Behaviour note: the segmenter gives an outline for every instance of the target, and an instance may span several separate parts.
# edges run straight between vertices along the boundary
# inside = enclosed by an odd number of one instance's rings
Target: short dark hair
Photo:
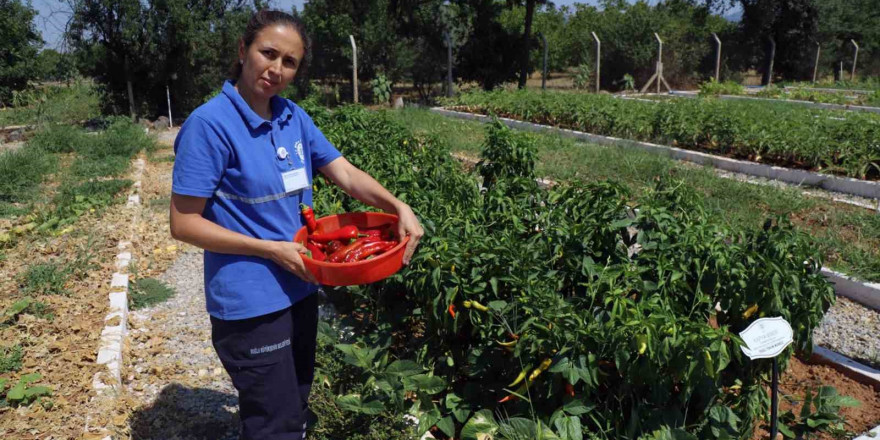
[[[309,54],[311,50],[311,42],[308,36],[305,25],[300,18],[281,11],[264,9],[254,13],[251,17],[240,40],[244,45],[246,49],[251,45],[260,31],[267,27],[278,24],[289,26],[295,30],[299,35],[304,45],[304,54],[297,72],[297,77],[305,70]],[[238,80],[242,71],[242,66],[239,60],[235,60],[230,70],[230,75],[233,80]]]

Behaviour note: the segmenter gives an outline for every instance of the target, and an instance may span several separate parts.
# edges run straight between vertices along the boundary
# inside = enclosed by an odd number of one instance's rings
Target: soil
[[[821,386],[826,385],[835,387],[840,395],[853,397],[861,402],[860,406],[852,408],[846,407],[841,409],[841,414],[845,419],[846,427],[853,435],[846,438],[852,438],[870,430],[880,424],[880,388],[860,383],[849,378],[830,366],[804,363],[796,358],[792,358],[786,371],[780,375],[779,400],[779,414],[794,408],[794,413],[798,413],[800,405],[791,403],[783,396],[790,396],[796,399],[802,399],[807,390],[816,389]],[[768,439],[769,435],[768,426],[758,426],[751,440]],[[817,439],[835,439],[830,435],[822,433]]]

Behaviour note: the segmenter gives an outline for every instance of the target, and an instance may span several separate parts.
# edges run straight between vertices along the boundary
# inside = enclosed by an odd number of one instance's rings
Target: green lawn
[[[717,176],[712,169],[685,164],[657,155],[634,150],[600,146],[554,135],[533,133],[539,144],[537,171],[539,175],[556,180],[577,179],[588,181],[614,179],[627,183],[638,198],[651,186],[656,176],[673,174],[704,195],[706,209],[719,215],[730,225],[740,227],[760,227],[769,215],[788,215],[797,226],[813,236],[817,247],[823,251],[828,266],[869,281],[880,281],[880,216],[867,210],[802,195],[797,189],[749,184]],[[481,123],[448,118],[425,110],[407,109],[388,112],[389,116],[403,124],[418,134],[435,136],[453,151],[475,156],[479,154],[485,135],[485,127]]]

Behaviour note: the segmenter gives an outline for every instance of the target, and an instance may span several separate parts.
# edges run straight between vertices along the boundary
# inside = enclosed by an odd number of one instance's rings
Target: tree
[[[529,59],[531,36],[531,30],[536,6],[546,4],[548,0],[508,0],[508,6],[521,6],[524,1],[526,10],[524,20],[524,29],[520,49],[521,51],[519,60],[520,64],[519,88],[524,88],[526,84],[529,67]]]
[[[789,78],[807,78],[811,74],[813,47],[811,43],[817,35],[819,15],[813,0],[740,0],[743,12],[738,39],[738,47],[747,51],[740,54],[741,68],[756,67],[763,75],[762,83],[767,84],[769,80],[770,48],[769,39],[773,38],[776,44],[776,56],[774,62],[774,73]],[[748,48],[764,47],[763,57],[748,52]]]
[[[36,57],[34,69],[38,78],[44,81],[67,81],[75,76],[76,70],[73,57],[67,53],[62,53],[50,48],[42,50]]]
[[[71,0],[74,14],[67,36],[85,73],[92,76],[106,87],[108,99],[106,111],[117,113],[126,108],[132,114],[158,115],[166,113],[166,87],[171,87],[175,113],[186,113],[202,102],[205,96],[219,88],[230,66],[237,58],[237,43],[253,10],[244,0],[223,0],[206,2],[198,0]]]
[[[878,9],[876,0],[825,0],[816,2],[819,15],[818,36],[817,40],[822,43],[822,54],[821,65],[837,70],[837,66],[842,62],[851,69],[853,50],[850,40],[854,40],[860,45],[858,73],[880,75],[880,57],[877,56],[880,51],[880,9]]]
[[[37,13],[29,3],[25,4],[18,0],[0,0],[0,104],[5,105],[11,102],[12,92],[24,89],[31,78],[38,50],[43,43],[42,39],[34,24],[34,19]]]

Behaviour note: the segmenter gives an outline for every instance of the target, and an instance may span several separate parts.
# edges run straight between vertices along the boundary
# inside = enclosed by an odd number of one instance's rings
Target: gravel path
[[[821,324],[814,332],[814,343],[837,352],[876,369],[880,369],[880,319],[880,313],[842,297],[838,297],[837,302],[825,315]]]
[[[158,278],[175,290],[175,295],[165,303],[133,313],[130,334],[131,353],[130,357],[128,389],[142,404],[130,417],[132,439],[236,439],[238,434],[237,395],[212,346],[210,321],[205,309],[202,251],[194,250],[182,253],[170,268]]]

